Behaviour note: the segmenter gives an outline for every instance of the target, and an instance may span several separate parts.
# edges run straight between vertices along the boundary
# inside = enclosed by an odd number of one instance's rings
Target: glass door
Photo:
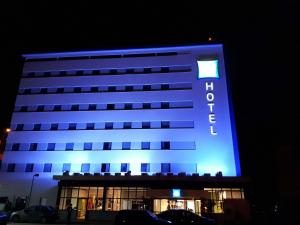
[[[77,219],[82,220],[84,220],[86,217],[87,201],[89,199],[85,198],[78,198],[77,213]]]

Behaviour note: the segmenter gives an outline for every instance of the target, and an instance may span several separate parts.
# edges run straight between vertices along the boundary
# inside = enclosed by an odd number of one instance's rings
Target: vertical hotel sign
[[[214,59],[216,60],[199,60],[197,61],[198,67],[198,79],[212,79],[209,81],[205,81],[206,98],[208,110],[209,131],[211,135],[217,135],[216,120],[217,122],[215,111],[215,102],[214,83],[213,79],[217,79],[219,78],[218,65],[218,60]]]

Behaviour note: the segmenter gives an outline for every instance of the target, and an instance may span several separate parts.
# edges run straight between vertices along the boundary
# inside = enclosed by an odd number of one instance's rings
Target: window
[[[95,124],[93,123],[87,123],[86,128],[88,130],[94,130],[94,128]]]
[[[52,163],[45,163],[44,166],[43,172],[51,172],[52,167]]]
[[[87,173],[90,172],[90,164],[88,163],[83,163],[81,166],[81,172]]]
[[[53,123],[55,124],[51,124],[51,126],[50,130],[58,130],[58,123]]]
[[[94,144],[90,142],[88,143],[84,143],[84,150],[92,150],[92,145]]]
[[[142,142],[141,144],[141,148],[144,150],[150,149],[150,142]]]
[[[92,73],[92,75],[96,75],[100,74],[100,71],[98,70],[93,70]]]
[[[168,121],[161,121],[161,128],[170,128],[170,122]]]
[[[72,151],[74,147],[74,143],[66,143],[66,149],[64,150],[68,151]]]
[[[170,149],[170,142],[168,141],[163,141],[165,142],[161,142],[161,149],[168,150]]]
[[[53,111],[61,111],[61,105],[55,105]]]
[[[71,163],[64,163],[63,165],[62,172],[69,171],[70,171],[71,167]]]
[[[95,104],[90,104],[88,110],[96,110],[97,109],[97,105]]]
[[[142,122],[142,128],[145,129],[150,129],[151,127],[151,126],[150,122]]]
[[[151,68],[144,68],[144,73],[151,73],[151,71],[152,73]]]
[[[80,75],[79,76],[84,74],[82,70],[78,70],[80,71],[76,71],[76,75]]]
[[[161,171],[162,173],[166,173],[171,172],[170,167],[170,163],[161,163]]]
[[[167,102],[163,102],[162,101],[161,106],[162,109],[166,109],[170,108],[169,105],[169,103]]]
[[[31,93],[31,89],[25,89],[24,92],[24,94],[30,94]]]
[[[72,105],[71,108],[72,111],[78,111],[79,109],[79,105]]]
[[[167,84],[162,84],[161,86],[161,90],[169,90],[169,85]]]
[[[114,86],[109,86],[108,89],[109,92],[115,92],[116,91],[116,87]]]
[[[33,130],[35,131],[39,131],[41,128],[41,124],[34,124],[34,126]]]
[[[57,88],[56,93],[64,93],[64,88]]]
[[[91,87],[91,92],[98,92],[98,87]]]
[[[31,143],[30,146],[29,151],[36,151],[37,149],[37,143]]]
[[[121,172],[127,172],[129,168],[128,163],[121,163]]]
[[[15,170],[15,165],[17,164],[13,163],[9,163],[7,167],[7,172],[14,172]]]
[[[149,103],[143,103],[143,109],[151,109],[151,104]]]
[[[34,164],[32,163],[27,163],[25,168],[25,172],[33,172],[33,170]]]
[[[111,69],[109,72],[109,74],[114,75],[118,74],[118,71],[115,69]]]
[[[132,123],[130,122],[124,122],[123,127],[125,129],[131,129],[132,127]]]
[[[106,122],[105,125],[105,129],[113,129],[113,122]]]
[[[55,149],[55,143],[48,143],[47,150],[48,151],[54,151]]]
[[[40,105],[37,107],[37,111],[40,112],[44,111],[44,105]]]
[[[26,112],[27,110],[27,106],[21,106],[20,111],[21,112]]]
[[[167,73],[171,70],[167,67],[161,67],[161,72],[163,73]]]
[[[43,76],[47,77],[51,76],[51,72],[44,72]]]
[[[41,88],[40,94],[41,93],[42,94],[46,94],[47,92],[47,88]]]
[[[122,150],[130,150],[131,146],[131,142],[122,142]]]
[[[81,87],[74,87],[74,93],[80,93],[81,91]]]
[[[115,105],[113,104],[107,104],[107,110],[114,110],[115,109]]]
[[[143,85],[143,91],[151,91],[151,85]]]
[[[110,164],[108,163],[102,163],[101,168],[101,172],[109,172],[110,168]]]
[[[69,130],[76,130],[76,125],[78,124],[74,123],[70,123],[69,126]]]
[[[24,124],[17,124],[16,130],[19,131],[23,130],[24,126]]]
[[[128,91],[133,91],[133,86],[125,86],[125,91],[130,92]]]
[[[66,76],[67,74],[67,72],[65,71],[60,71],[59,74],[61,76]]]
[[[18,143],[14,143],[12,146],[12,151],[18,151],[20,147],[20,144]]]
[[[150,172],[150,164],[148,163],[142,163],[141,166],[141,172]]]
[[[111,150],[112,143],[110,142],[104,142],[103,145],[103,150]]]
[[[132,104],[130,103],[125,103],[124,108],[126,110],[131,110],[132,108]]]

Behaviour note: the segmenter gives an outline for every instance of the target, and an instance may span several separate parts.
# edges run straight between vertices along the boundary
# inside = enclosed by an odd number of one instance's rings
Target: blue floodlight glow
[[[199,60],[198,62],[197,60],[198,66],[198,79],[205,78],[219,78],[218,67],[218,60]]]
[[[180,198],[181,196],[181,189],[172,189],[172,197],[175,198]]]

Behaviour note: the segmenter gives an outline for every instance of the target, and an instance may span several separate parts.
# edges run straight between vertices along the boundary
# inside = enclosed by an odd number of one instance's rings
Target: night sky
[[[298,128],[300,119],[299,104],[299,64],[300,37],[298,33],[300,26],[300,10],[297,1],[286,0],[263,4],[253,1],[227,5],[216,1],[206,1],[206,3],[183,3],[179,4],[174,1],[169,3],[144,3],[140,1],[133,1],[129,4],[122,3],[94,4],[88,1],[79,4],[75,1],[57,4],[52,1],[40,1],[36,4],[13,1],[1,8],[0,19],[1,51],[0,128],[9,126],[22,68],[22,53],[88,50],[170,46],[200,44],[206,44],[210,36],[214,38],[214,43],[223,43],[227,74],[229,76],[233,101],[243,175],[251,176],[255,190],[251,195],[262,202],[266,199],[274,199],[272,195],[280,192],[280,174],[283,167],[293,169],[293,165],[299,164],[299,144],[295,141],[299,134]],[[270,189],[270,193],[266,194],[261,191],[261,186],[265,189]]]

